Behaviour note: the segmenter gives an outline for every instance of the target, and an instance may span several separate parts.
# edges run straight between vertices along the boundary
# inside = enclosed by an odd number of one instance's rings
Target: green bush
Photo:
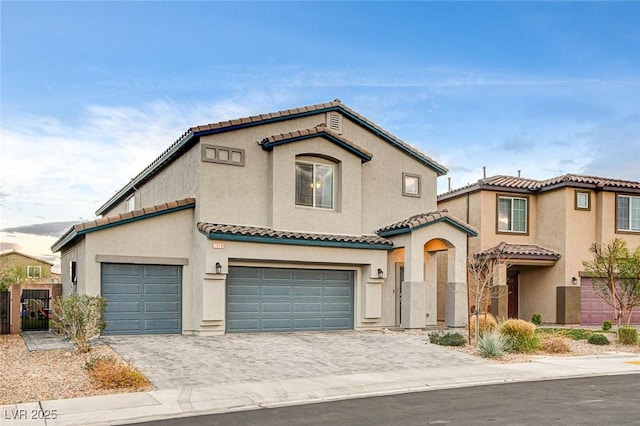
[[[467,340],[465,336],[458,332],[440,332],[437,331],[429,333],[429,340],[431,343],[443,346],[464,346]]]
[[[590,344],[599,345],[606,345],[610,344],[609,339],[608,341],[607,337],[602,334],[597,333],[590,336],[589,336],[587,340]]]
[[[500,357],[501,356],[510,349],[508,339],[496,331],[492,331],[483,334],[478,340],[477,347],[481,356],[488,358]]]
[[[534,324],[520,319],[510,319],[500,324],[500,333],[507,338],[512,351],[524,353],[537,351],[540,345],[540,340],[535,334],[535,330],[536,328]]]
[[[89,352],[90,348],[90,340],[99,336],[101,331],[106,327],[103,317],[106,304],[106,300],[99,296],[77,295],[71,295],[63,297],[57,297],[53,299],[51,306],[51,310],[54,320],[53,324],[56,330],[64,334],[65,338],[73,339],[79,351],[84,352]]]
[[[602,329],[603,331],[607,331],[611,330],[612,326],[612,321],[610,320],[606,320],[603,322]]]
[[[536,313],[532,315],[531,321],[534,325],[539,326],[542,324],[541,314],[537,313]]]
[[[569,337],[574,340],[583,340],[588,339],[591,335],[595,334],[593,332],[589,330],[576,328],[577,329],[572,329],[568,330],[567,335]]]
[[[621,327],[618,331],[618,339],[620,343],[627,345],[636,345],[638,342],[638,333],[636,328],[630,327]]]

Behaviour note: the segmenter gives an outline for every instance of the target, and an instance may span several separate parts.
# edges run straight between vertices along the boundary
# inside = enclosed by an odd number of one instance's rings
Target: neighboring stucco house
[[[436,209],[436,180],[447,172],[446,168],[338,101],[190,128],[186,133],[96,211],[103,218],[74,226],[54,244],[53,250],[62,254],[62,279],[66,292],[100,294],[107,298],[106,333],[179,333],[200,335],[239,332],[356,329],[390,327],[420,328],[435,324],[440,316],[450,327],[467,325],[466,266],[467,238],[477,232],[463,221]],[[447,274],[438,280],[437,258],[445,258]]]
[[[469,254],[498,252],[505,261],[500,269],[498,284],[509,291],[498,292],[501,296],[492,302],[491,308],[498,316],[519,318],[530,320],[534,313],[540,313],[544,322],[567,324],[601,324],[606,319],[613,320],[611,308],[593,292],[590,279],[584,276],[583,261],[593,259],[589,249],[593,243],[605,243],[617,237],[625,240],[631,249],[640,245],[640,182],[625,181],[605,178],[567,174],[542,181],[508,176],[496,176],[482,179],[473,184],[441,194],[438,198],[438,207],[468,223],[479,231],[479,235],[469,240]],[[634,323],[640,323],[640,312],[635,312]]]
[[[22,331],[39,330],[49,330],[49,321],[38,321],[38,311],[42,309],[48,312],[50,299],[62,294],[62,289],[60,283],[61,275],[52,271],[53,263],[11,249],[0,254],[0,272],[3,278],[3,284],[8,285],[7,294],[0,298],[0,334],[16,334]],[[36,321],[26,321],[26,315],[33,317]],[[42,310],[40,316],[45,315]]]

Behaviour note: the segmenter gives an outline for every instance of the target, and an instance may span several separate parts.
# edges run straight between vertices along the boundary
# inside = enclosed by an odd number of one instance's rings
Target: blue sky
[[[34,255],[45,255],[63,225],[93,218],[96,209],[191,126],[329,101],[336,98],[448,167],[453,188],[478,180],[485,165],[488,175],[506,174],[543,179],[569,172],[640,181],[640,2],[132,2],[2,2],[0,209],[0,240],[4,249],[16,248]],[[438,183],[441,193],[448,186],[446,176]]]

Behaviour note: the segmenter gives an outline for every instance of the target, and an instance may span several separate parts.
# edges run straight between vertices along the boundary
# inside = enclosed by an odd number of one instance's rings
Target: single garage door
[[[615,319],[613,316],[613,308],[600,297],[593,288],[593,285],[590,278],[583,277],[581,280],[581,324],[586,325],[601,325],[606,320],[611,320],[615,325]],[[640,308],[634,308],[631,324],[640,324]],[[621,323],[626,323],[627,319],[625,316]]]
[[[108,325],[103,334],[158,334],[181,333],[181,281],[182,267],[171,265],[154,265],[108,264],[102,264],[101,285],[102,296],[108,300],[105,312],[105,320]]]
[[[227,279],[226,326],[228,332],[310,331],[323,330],[340,330],[353,329],[354,307],[354,271],[240,267],[230,267]]]

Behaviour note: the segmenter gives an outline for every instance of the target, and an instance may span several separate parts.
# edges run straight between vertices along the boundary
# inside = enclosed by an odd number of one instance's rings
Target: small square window
[[[41,267],[39,266],[27,266],[27,277],[30,278],[41,278]]]
[[[575,209],[578,210],[590,210],[590,192],[586,191],[575,191]]]
[[[411,174],[407,173],[403,173],[403,195],[406,196],[420,197],[421,192],[420,183],[421,185],[420,179],[421,180],[419,175]]]
[[[126,199],[126,206],[127,212],[131,212],[131,211],[135,210],[135,194]]]

